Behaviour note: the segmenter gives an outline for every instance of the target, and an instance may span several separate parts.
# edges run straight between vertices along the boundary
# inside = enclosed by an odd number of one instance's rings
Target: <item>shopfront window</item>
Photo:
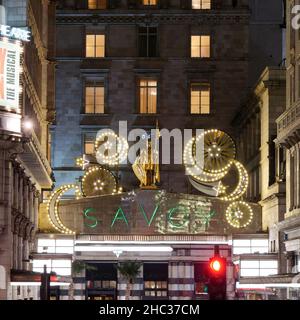
[[[168,295],[168,263],[144,263],[144,295],[145,299],[165,299]]]

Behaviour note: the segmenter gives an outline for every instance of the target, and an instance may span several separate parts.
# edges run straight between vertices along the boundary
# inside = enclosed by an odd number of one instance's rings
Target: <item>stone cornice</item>
[[[28,2],[28,22],[31,29],[32,34],[32,38],[34,42],[37,49],[38,55],[41,62],[43,63],[47,62],[47,53],[48,55],[47,49],[44,45],[41,38],[40,34],[35,18],[30,2]]]
[[[26,90],[26,91],[35,111],[40,122],[44,121],[46,117],[46,111],[43,107],[41,102],[39,98],[34,85],[30,74],[28,70],[26,65],[23,65],[23,77]]]
[[[243,11],[241,12],[228,12],[204,14],[199,15],[192,13],[139,13],[119,13],[95,14],[80,12],[58,12],[56,19],[57,24],[139,24],[143,23],[150,24],[192,24],[199,25],[234,24],[234,25],[249,24],[249,18],[250,16],[248,12]]]

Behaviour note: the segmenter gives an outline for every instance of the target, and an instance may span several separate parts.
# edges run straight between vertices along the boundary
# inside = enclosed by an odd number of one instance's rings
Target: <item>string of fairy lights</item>
[[[228,207],[225,214],[227,222],[234,228],[243,228],[249,225],[253,218],[253,210],[246,202],[240,201],[247,189],[249,181],[247,170],[239,161],[235,160],[236,151],[234,141],[229,135],[222,131],[215,129],[206,130],[197,136],[192,138],[186,145],[184,152],[184,162],[187,174],[193,178],[193,186],[203,193],[216,191],[216,196],[221,200],[227,202],[231,202]],[[232,171],[236,171],[238,176],[238,181],[233,191],[226,192],[231,187],[224,182],[224,178]],[[197,158],[197,154],[194,149],[202,145],[204,158],[202,159]]]
[[[183,159],[187,174],[193,178],[193,186],[202,193],[211,194],[206,191],[211,190],[216,192],[216,197],[225,202],[229,202],[225,215],[228,224],[234,228],[245,228],[253,221],[253,211],[250,205],[241,199],[246,191],[249,183],[247,171],[243,165],[235,159],[236,153],[235,144],[232,138],[225,132],[215,129],[204,131],[196,137],[191,138],[187,143],[184,150]],[[91,163],[84,157],[76,159],[76,165],[80,167],[85,171],[82,177],[80,186],[73,184],[64,185],[60,187],[51,194],[47,206],[48,214],[48,218],[51,224],[57,231],[67,234],[74,234],[76,232],[66,227],[60,218],[59,209],[59,205],[62,195],[74,188],[76,200],[83,197],[110,195],[122,194],[123,190],[117,178],[110,169],[111,166],[115,168],[125,160],[128,154],[129,145],[125,138],[116,135],[112,130],[108,129],[102,131],[96,138],[94,146],[94,150],[97,163]],[[234,170],[239,178],[234,188],[226,182],[227,176]],[[198,145],[203,146],[203,159],[199,160],[197,152]]]

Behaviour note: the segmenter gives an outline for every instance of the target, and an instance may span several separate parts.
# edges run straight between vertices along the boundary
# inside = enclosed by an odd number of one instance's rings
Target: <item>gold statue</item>
[[[159,131],[156,127],[156,133],[155,140],[154,144],[148,139],[146,145],[146,147],[143,151],[142,149],[140,155],[136,159],[132,167],[133,171],[138,179],[141,181],[140,188],[145,189],[158,189],[157,185],[160,181],[159,158],[158,143],[159,135]],[[153,153],[152,151],[153,148]],[[153,146],[154,145],[154,149]]]

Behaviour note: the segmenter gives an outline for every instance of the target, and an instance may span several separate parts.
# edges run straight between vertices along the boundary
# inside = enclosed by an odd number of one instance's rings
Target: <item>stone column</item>
[[[297,143],[295,147],[295,180],[294,184],[295,188],[295,206],[298,208],[300,208],[300,143]]]

